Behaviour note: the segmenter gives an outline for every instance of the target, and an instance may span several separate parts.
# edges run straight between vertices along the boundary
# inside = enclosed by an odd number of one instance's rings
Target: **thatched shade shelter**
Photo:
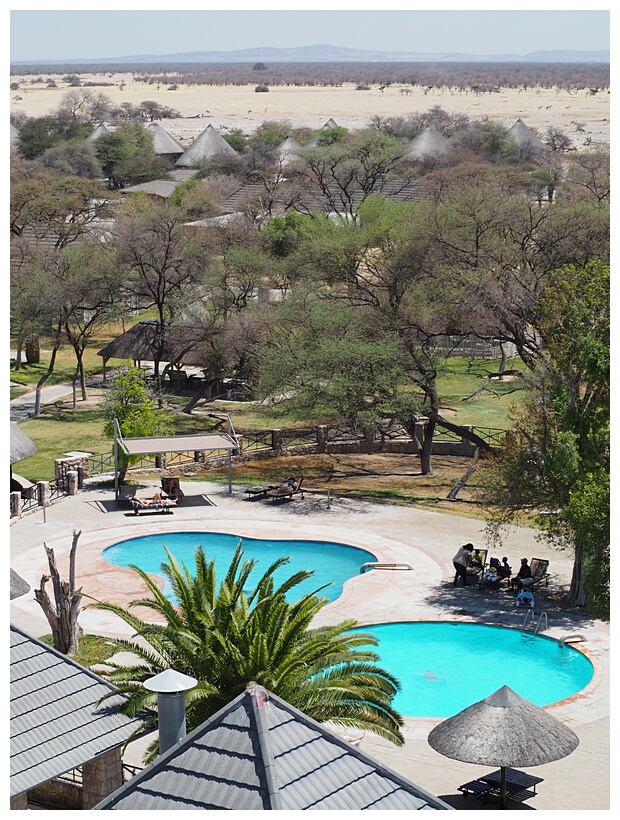
[[[12,569],[10,569],[10,599],[12,600],[21,596],[29,592],[32,587]]]
[[[37,452],[37,445],[30,439],[28,435],[21,430],[16,423],[11,422],[10,447],[10,464],[12,465],[33,455]]]
[[[216,356],[211,342],[212,334],[209,328],[192,325],[175,325],[162,329],[157,320],[142,320],[97,352],[104,360],[104,376],[107,362],[110,358],[123,359],[132,359],[136,364],[143,361],[190,365],[207,368]]]
[[[428,736],[428,742],[431,747],[444,756],[464,762],[500,767],[501,771],[500,805],[505,809],[506,793],[506,768],[536,766],[562,759],[572,753],[579,744],[579,739],[575,733],[546,711],[520,696],[508,686],[503,686],[488,697],[470,706],[435,727]]]
[[[155,153],[170,160],[172,164],[184,154],[185,150],[185,146],[168,132],[157,122],[150,122],[145,126],[145,130],[153,136],[153,145]]]

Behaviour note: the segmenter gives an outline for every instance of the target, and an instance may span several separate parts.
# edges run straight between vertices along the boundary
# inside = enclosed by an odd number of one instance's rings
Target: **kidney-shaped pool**
[[[320,594],[332,602],[341,595],[344,582],[350,578],[359,575],[361,564],[378,560],[375,555],[363,549],[333,542],[301,540],[268,540],[242,537],[244,558],[257,560],[257,565],[251,577],[259,578],[274,561],[285,556],[289,557],[289,563],[275,572],[274,579],[281,583],[298,570],[308,570],[314,573],[312,577],[296,586],[291,592],[291,598],[297,599],[324,585],[329,584]],[[205,532],[173,532],[126,539],[104,550],[103,558],[116,566],[127,567],[132,564],[150,574],[161,574],[160,566],[166,559],[165,546],[177,561],[185,563],[190,571],[195,567],[195,552],[198,545],[202,546],[208,559],[215,559],[216,571],[219,579],[223,579],[241,536],[232,534]],[[172,592],[166,585],[164,592],[169,598]]]

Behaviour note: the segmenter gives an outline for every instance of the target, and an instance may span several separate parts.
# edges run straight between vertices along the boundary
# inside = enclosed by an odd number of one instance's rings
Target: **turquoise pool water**
[[[258,561],[250,580],[254,577],[259,578],[274,561],[284,556],[290,557],[289,563],[277,570],[274,576],[277,582],[282,582],[299,570],[306,569],[314,572],[313,577],[292,589],[290,598],[295,600],[325,584],[330,585],[319,594],[333,601],[341,595],[344,581],[359,574],[361,565],[369,561],[377,561],[376,556],[362,549],[338,543],[303,540],[267,540],[243,537],[242,541],[244,550],[244,558]],[[122,541],[104,550],[103,557],[112,564],[124,567],[134,564],[146,572],[161,575],[160,569],[162,562],[167,561],[164,545],[178,561],[185,563],[191,571],[195,566],[195,549],[201,544],[208,559],[215,558],[218,579],[222,580],[241,536],[221,533],[191,532],[175,532],[139,537]],[[166,586],[163,592],[171,598],[171,590]]]
[[[593,666],[584,654],[569,647],[560,647],[557,641],[546,637],[522,638],[520,630],[475,624],[447,622],[403,622],[368,626],[363,628],[379,639],[378,651],[382,665],[400,680],[403,689],[394,699],[394,706],[402,715],[426,717],[449,717],[506,685],[538,706],[544,706],[575,694],[589,683],[593,675]]]

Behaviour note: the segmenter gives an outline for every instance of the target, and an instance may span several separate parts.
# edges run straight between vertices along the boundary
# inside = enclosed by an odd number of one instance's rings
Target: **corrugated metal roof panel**
[[[251,687],[111,796],[96,806],[96,810],[211,809],[248,810],[281,808],[287,810],[316,809],[338,810],[395,808],[416,810],[421,808],[450,809],[449,806],[351,746],[327,728],[260,687]],[[272,768],[272,783],[270,787],[265,774],[267,764]],[[240,742],[245,733],[246,743]]]
[[[68,771],[122,744],[140,721],[112,711],[113,707],[121,702],[120,696],[97,708],[97,700],[115,688],[95,674],[11,625],[11,794],[16,795],[58,775]]]

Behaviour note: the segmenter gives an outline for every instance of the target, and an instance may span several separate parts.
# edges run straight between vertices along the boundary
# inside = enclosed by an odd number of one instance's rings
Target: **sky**
[[[432,53],[503,54],[523,55],[540,50],[605,50],[610,48],[610,6],[588,1],[588,10],[572,9],[570,3],[520,3],[517,10],[499,10],[480,2],[473,9],[462,3],[432,3],[433,10],[411,9],[412,3],[387,3],[379,9],[361,9],[358,4],[312,2],[312,10],[290,10],[290,4],[271,3],[267,8],[257,8],[257,4],[227,2],[225,11],[207,3],[181,3],[177,10],[166,9],[165,4],[132,3],[129,11],[110,0],[104,10],[82,10],[83,3],[63,3],[61,9],[40,8],[41,4],[12,2],[10,6],[10,62],[122,57],[143,54],[160,55],[201,51],[230,51],[260,47],[294,47],[321,44],[362,49]]]

